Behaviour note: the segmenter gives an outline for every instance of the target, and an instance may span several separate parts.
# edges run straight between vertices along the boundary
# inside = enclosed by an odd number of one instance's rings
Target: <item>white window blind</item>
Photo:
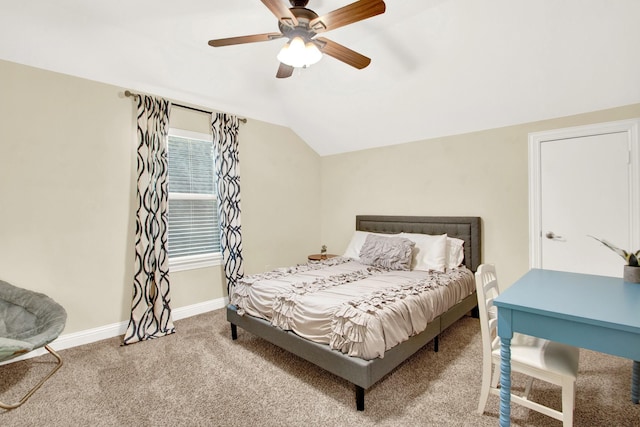
[[[211,261],[208,265],[213,265],[212,261],[220,261],[220,239],[214,169],[214,157],[212,141],[204,139],[209,135],[195,135],[200,138],[180,136],[170,131],[168,149],[168,177],[169,199],[168,217],[169,225],[168,247],[170,262],[174,270],[176,266],[187,263],[197,268],[203,262]]]

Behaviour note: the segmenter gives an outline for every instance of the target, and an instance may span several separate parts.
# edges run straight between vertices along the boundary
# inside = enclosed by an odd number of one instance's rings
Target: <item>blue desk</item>
[[[510,423],[511,364],[510,343],[514,331],[630,359],[640,362],[640,284],[627,283],[618,278],[536,269],[532,269],[499,296],[494,302],[498,309],[498,334],[501,339],[501,356],[500,427],[508,427]],[[640,363],[633,362],[632,401],[638,402],[638,385],[640,374]]]

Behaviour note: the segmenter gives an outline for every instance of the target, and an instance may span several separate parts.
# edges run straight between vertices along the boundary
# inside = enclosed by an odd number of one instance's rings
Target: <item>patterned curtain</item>
[[[167,175],[168,171],[167,154],[169,118],[171,103],[163,99],[139,94],[137,110],[137,133],[138,139],[137,162],[137,210],[135,256],[134,289],[130,322],[124,338],[124,345],[140,341],[164,336],[175,332],[170,310],[168,255],[167,249],[168,227],[167,215],[168,201]]]
[[[243,277],[242,239],[241,232],[240,181],[239,155],[238,140],[239,119],[235,116],[222,113],[212,113],[212,121],[213,141],[215,156],[218,202],[218,209],[221,237],[221,246],[225,269],[228,293],[238,280]]]

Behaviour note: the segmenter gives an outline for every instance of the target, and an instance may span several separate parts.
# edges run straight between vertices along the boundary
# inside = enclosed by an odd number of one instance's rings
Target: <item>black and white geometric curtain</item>
[[[243,275],[240,192],[240,176],[238,135],[239,123],[238,117],[222,113],[212,113],[213,146],[215,155],[219,222],[221,235],[221,246],[227,282],[227,291],[229,291]]]
[[[138,95],[137,116],[137,136],[138,140],[137,159],[137,209],[135,255],[134,288],[131,315],[124,339],[125,345],[174,333],[175,329],[172,321],[170,303],[170,291],[167,244],[168,232],[168,192],[167,177],[168,171],[167,154],[170,106],[170,101],[145,95]]]

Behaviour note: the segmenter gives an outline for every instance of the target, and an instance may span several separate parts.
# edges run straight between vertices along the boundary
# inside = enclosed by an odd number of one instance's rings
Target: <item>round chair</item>
[[[13,409],[19,407],[53,375],[63,364],[62,359],[48,344],[57,338],[65,326],[67,315],[65,309],[46,295],[14,286],[0,279],[0,362],[5,361],[43,347],[57,359],[56,365],[52,371],[37,384],[18,402],[14,404],[7,404],[0,402],[0,408],[7,409]]]

